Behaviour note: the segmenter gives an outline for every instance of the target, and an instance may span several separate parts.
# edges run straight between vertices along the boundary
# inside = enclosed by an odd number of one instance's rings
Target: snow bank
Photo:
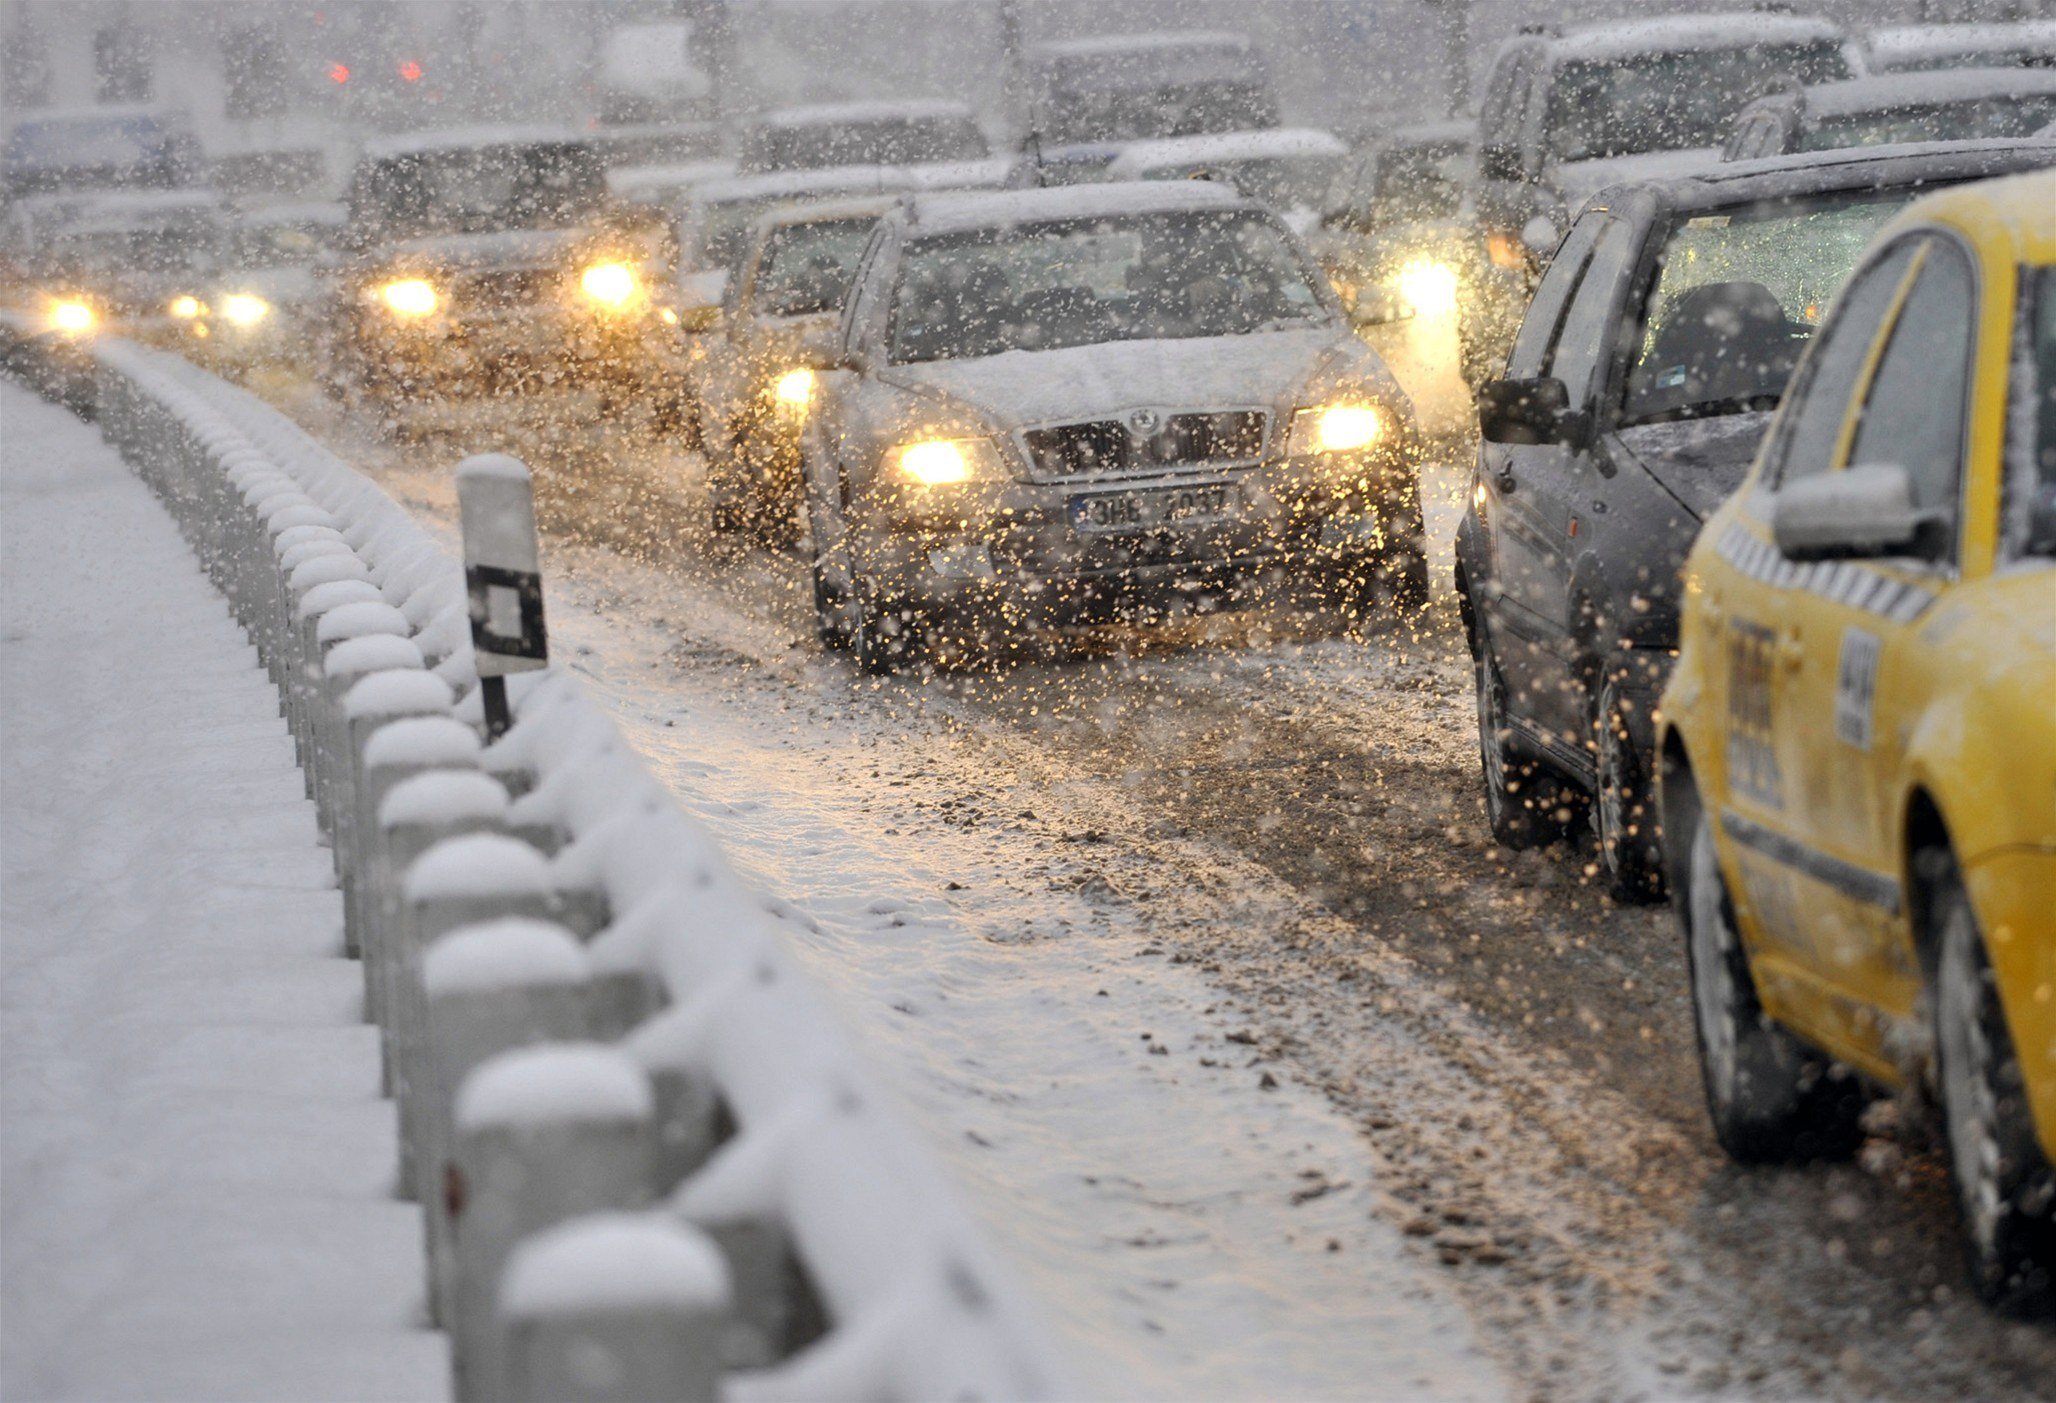
[[[467,1075],[456,1097],[455,1124],[460,1131],[523,1127],[566,1122],[617,1122],[647,1119],[654,1110],[648,1078],[639,1065],[619,1051],[598,1043],[551,1043],[518,1048],[488,1058]]]
[[[423,980],[428,997],[464,992],[477,992],[536,985],[575,985],[590,978],[590,963],[575,937],[560,925],[531,919],[509,918],[461,927],[437,939],[424,955]]]
[[[727,1264],[711,1243],[657,1214],[609,1213],[575,1219],[535,1236],[514,1252],[502,1281],[499,1302],[502,1316],[514,1321],[572,1314],[659,1309],[694,1311],[717,1310],[731,1293]]]

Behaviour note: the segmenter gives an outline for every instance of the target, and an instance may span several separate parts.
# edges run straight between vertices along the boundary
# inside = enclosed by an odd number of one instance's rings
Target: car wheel
[[[1597,691],[1592,725],[1596,778],[1592,817],[1610,890],[1620,900],[1646,903],[1660,899],[1664,891],[1654,795],[1643,757],[1638,752],[1629,733],[1618,682],[1608,678]]]
[[[1858,1123],[1866,1097],[1854,1079],[1837,1071],[1767,1017],[1760,1004],[1718,859],[1711,823],[1695,802],[1686,802],[1679,840],[1689,843],[1684,890],[1672,892],[1673,907],[1685,937],[1705,1095],[1716,1139],[1731,1157],[1747,1164],[1845,1156],[1861,1142]]]
[[[1952,866],[1937,887],[1929,918],[1937,961],[1932,1006],[1941,1110],[1961,1231],[1974,1288],[1987,1304],[2017,1311],[2047,1308],[2056,1267],[2056,1179],[2037,1146],[2018,1058],[2008,1030],[1993,976],[1968,897]]]
[[[1478,640],[1475,673],[1480,754],[1488,822],[1494,841],[1504,848],[1524,849],[1543,845],[1561,834],[1565,801],[1561,786],[1550,777],[1540,762],[1523,753],[1515,739],[1508,714],[1506,686],[1488,641]]]
[[[916,609],[906,602],[880,599],[869,583],[860,577],[855,583],[852,593],[856,608],[850,646],[862,671],[873,676],[898,672],[918,658],[923,640],[922,622]]]

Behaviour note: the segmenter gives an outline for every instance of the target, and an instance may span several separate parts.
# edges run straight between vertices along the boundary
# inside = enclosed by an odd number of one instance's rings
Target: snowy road
[[[0,380],[0,790],[0,1014],[0,1395],[19,1400],[431,1399],[446,1395],[444,1341],[417,1324],[422,1277],[419,1214],[390,1197],[395,1155],[393,1106],[379,1096],[377,1037],[361,1020],[361,974],[340,952],[341,906],[268,678],[159,505],[90,428]]]
[[[1482,837],[1468,668],[1446,599],[1425,624],[1352,637],[1271,611],[1095,639],[981,674],[871,682],[814,645],[803,569],[795,559],[712,549],[701,534],[696,465],[625,430],[517,429],[498,441],[530,456],[543,482],[558,638],[681,795],[793,910],[803,948],[917,1108],[1015,1256],[1028,1262],[1074,1334],[1151,1393],[1253,1394],[1289,1360],[1297,1393],[1462,1391],[1482,1375],[1466,1346],[1474,1340],[1523,1397],[2035,1398],[2056,1374],[2056,1336],[1985,1315],[1960,1288],[1943,1169],[1929,1147],[1881,1132],[1855,1164],[1753,1174],[1727,1165],[1706,1134],[1676,940],[1665,917],[1603,898],[1588,849],[1502,855]],[[287,403],[428,517],[448,519],[447,465],[484,434],[374,450],[346,414],[304,398]],[[1437,1329],[1413,1377],[1366,1360],[1365,1340],[1441,1319],[1453,1299],[1469,1320]],[[1462,475],[1433,473],[1431,523],[1447,531]]]

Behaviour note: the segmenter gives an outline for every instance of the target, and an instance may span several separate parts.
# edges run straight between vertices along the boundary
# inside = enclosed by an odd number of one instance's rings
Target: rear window
[[[604,172],[596,153],[580,143],[538,146],[459,148],[412,153],[380,160],[361,170],[354,182],[351,201],[353,222],[392,237],[570,226],[588,220],[598,213],[605,197]]]
[[[774,171],[857,165],[908,165],[983,158],[990,154],[986,141],[974,123],[967,118],[933,117],[884,119],[762,128],[750,135],[741,163],[744,169]]]
[[[1961,102],[1932,104],[1820,119],[1804,136],[1801,149],[1811,151],[1908,142],[2029,137],[2056,120],[2056,94],[2027,97],[1997,96]]]
[[[1824,43],[1718,48],[1633,55],[1605,62],[1573,61],[1559,67],[1551,88],[1547,121],[1551,156],[1568,161],[1721,145],[1734,116],[1751,100],[1794,83],[1809,85],[1853,77],[1838,44]]]

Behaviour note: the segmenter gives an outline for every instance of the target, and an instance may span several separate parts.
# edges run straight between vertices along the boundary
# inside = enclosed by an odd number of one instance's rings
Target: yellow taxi
[[[1762,1161],[1848,1152],[1872,1087],[1912,1091],[1938,1102],[1972,1274],[1983,1298],[2015,1309],[2047,1305],[2056,1259],[2056,577],[2056,171],[1962,187],[1913,204],[1878,235],[1801,366],[1743,488],[1708,522],[1687,563],[1680,655],[1659,715],[1665,844],[1674,910],[1687,941],[1707,1101],[1718,1140],[1736,1159]]]

